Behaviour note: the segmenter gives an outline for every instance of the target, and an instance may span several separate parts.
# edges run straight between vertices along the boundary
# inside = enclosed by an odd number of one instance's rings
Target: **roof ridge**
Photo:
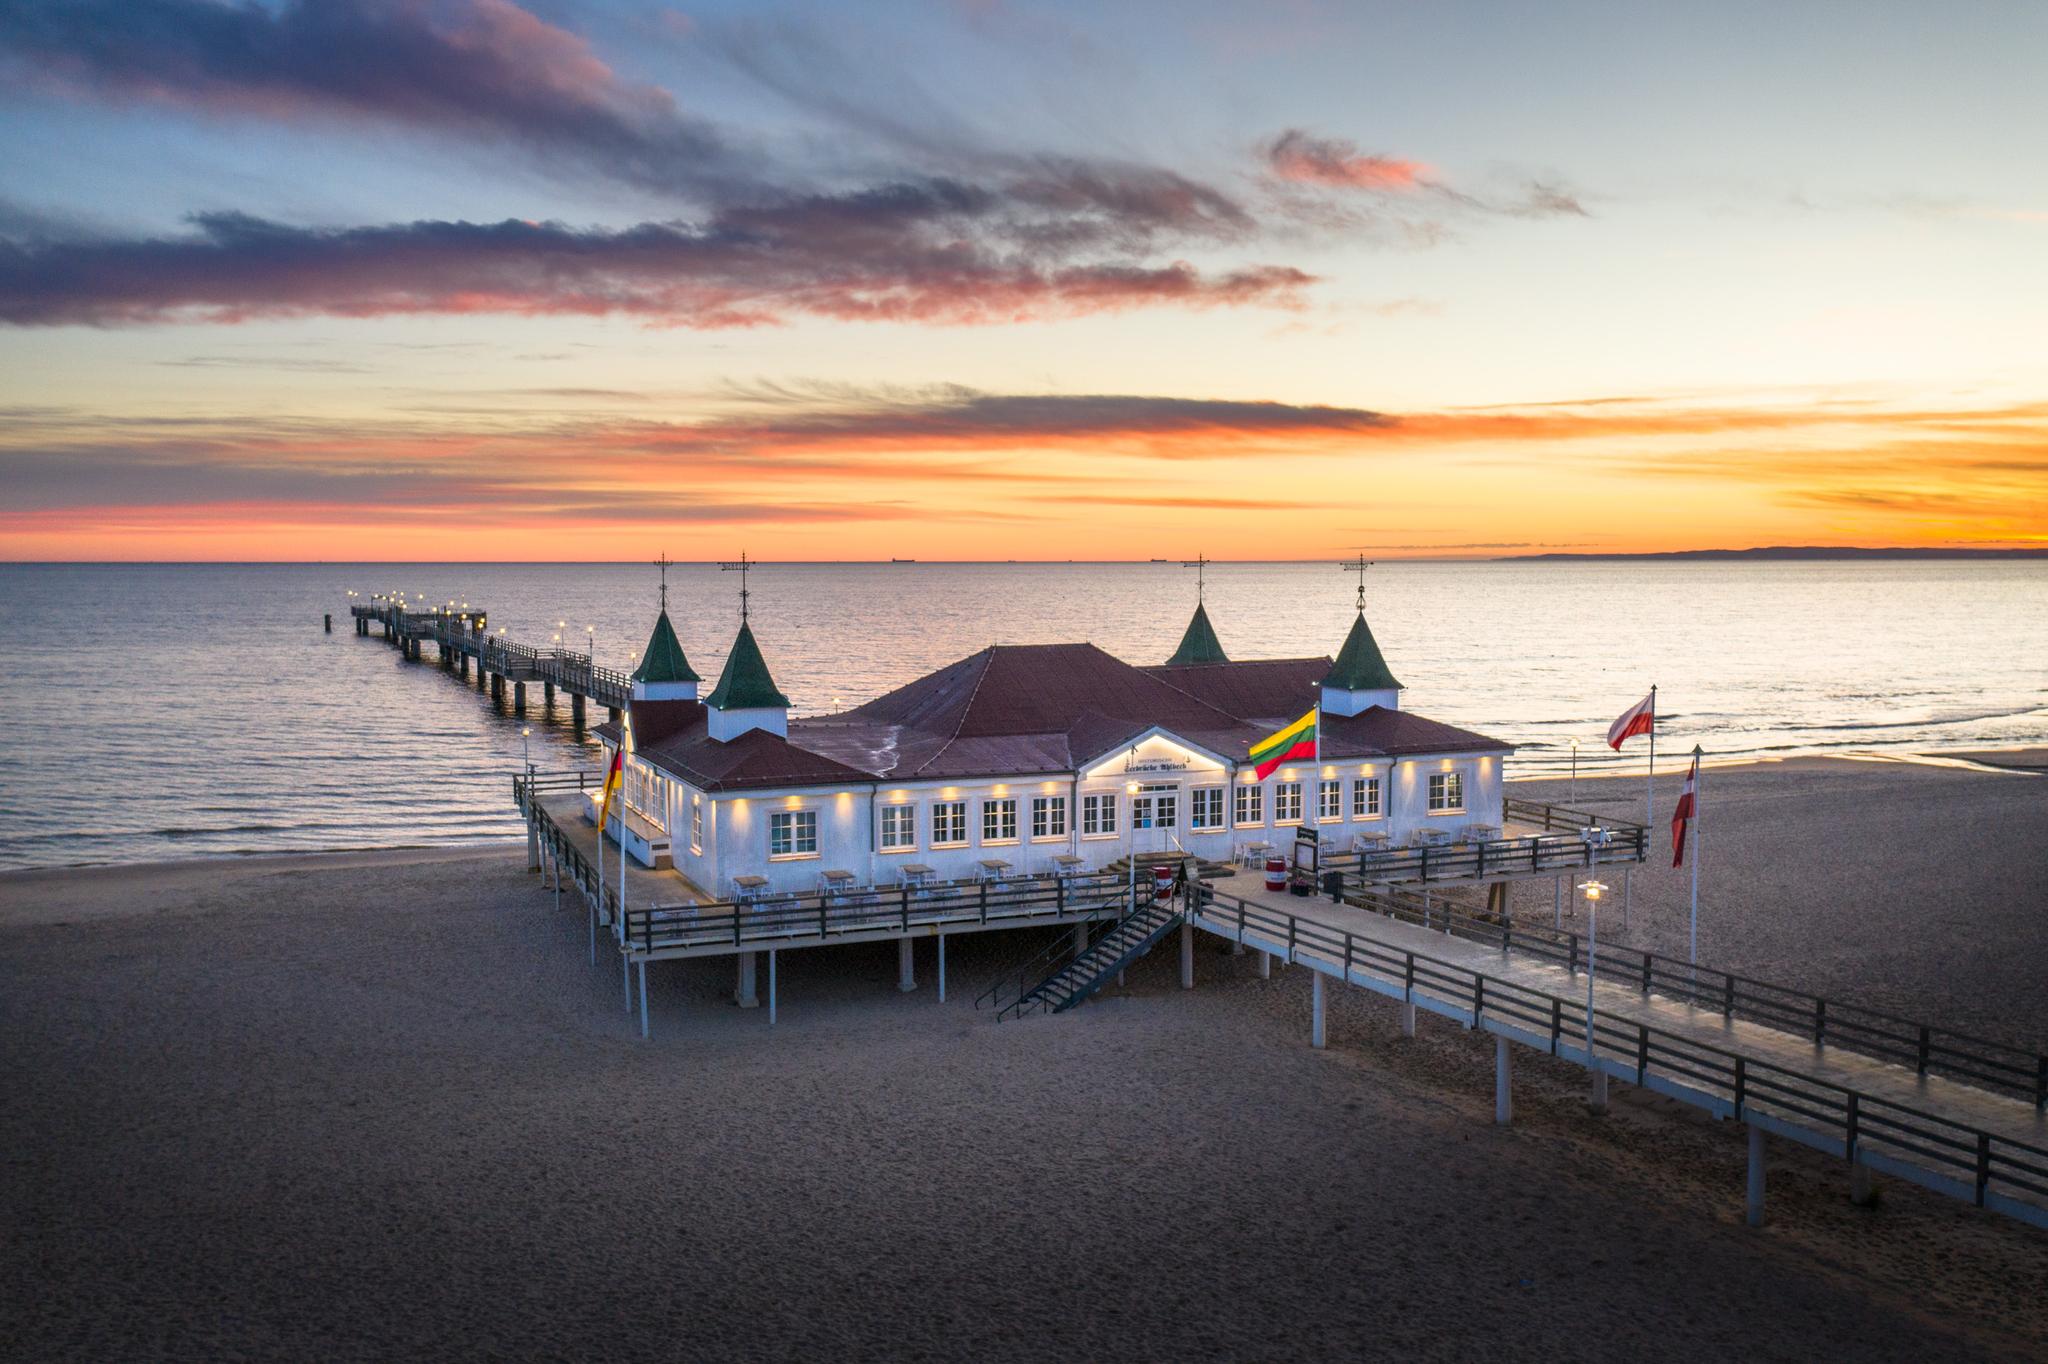
[[[973,704],[987,676],[997,645],[991,644],[968,658],[980,658],[980,667],[975,677],[974,684],[961,708],[953,731],[916,770],[916,774],[921,774],[942,756],[960,737],[968,716],[972,713]]]

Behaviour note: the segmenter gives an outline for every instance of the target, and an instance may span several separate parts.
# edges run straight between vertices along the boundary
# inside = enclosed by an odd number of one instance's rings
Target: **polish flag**
[[[1683,865],[1686,839],[1689,825],[1695,816],[1699,758],[1695,755],[1674,811],[1672,823],[1673,868]]]
[[[1636,735],[1653,733],[1655,720],[1655,696],[1654,688],[1650,695],[1616,719],[1608,731],[1607,740],[1611,748],[1619,750],[1626,739]]]

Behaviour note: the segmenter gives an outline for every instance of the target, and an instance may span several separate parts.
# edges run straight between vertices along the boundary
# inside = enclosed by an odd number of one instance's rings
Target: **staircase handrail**
[[[1004,987],[1016,982],[1020,996],[1023,979],[1037,973],[1037,968],[1058,953],[1071,951],[1073,944],[1071,925],[1065,925],[1054,937],[1052,942],[1026,958],[1020,958],[988,978],[989,982],[975,999],[973,1007],[978,1011],[987,1006],[1006,1007],[1000,995]],[[1128,890],[1120,889],[1096,906],[1098,912],[1129,897]],[[1117,920],[1119,924],[1134,911],[1133,907]],[[1053,973],[1046,970],[1039,978]]]

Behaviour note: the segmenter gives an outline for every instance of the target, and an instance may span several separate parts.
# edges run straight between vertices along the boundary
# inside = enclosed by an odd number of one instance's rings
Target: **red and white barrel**
[[[1288,880],[1286,859],[1277,856],[1267,858],[1265,865],[1265,887],[1270,893],[1286,891]]]
[[[1156,900],[1166,900],[1171,898],[1173,891],[1174,869],[1171,865],[1155,865],[1152,872],[1154,881],[1154,895]]]

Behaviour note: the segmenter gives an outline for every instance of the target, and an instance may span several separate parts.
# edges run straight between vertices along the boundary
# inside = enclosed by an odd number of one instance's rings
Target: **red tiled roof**
[[[1222,756],[1239,757],[1276,722],[1293,719],[1315,702],[1315,684],[1330,666],[1327,657],[1136,668],[1088,644],[991,646],[841,715],[792,720],[789,738],[754,730],[727,744],[708,738],[701,703],[637,701],[633,709],[637,751],[652,764],[707,790],[900,780],[1022,776],[1068,772],[1155,727]],[[1329,758],[1389,758],[1436,753],[1511,751],[1506,743],[1409,713],[1374,707],[1355,717],[1324,716],[1322,749]]]

